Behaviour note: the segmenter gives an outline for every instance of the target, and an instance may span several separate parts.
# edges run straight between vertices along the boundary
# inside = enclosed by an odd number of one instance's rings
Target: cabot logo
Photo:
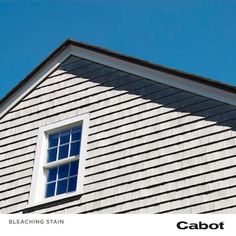
[[[181,221],[177,223],[177,228],[183,230],[189,229],[192,230],[205,230],[209,229],[212,230],[216,230],[218,229],[223,230],[224,228],[224,222],[216,223],[204,223],[200,221],[197,223],[189,223],[185,221]]]

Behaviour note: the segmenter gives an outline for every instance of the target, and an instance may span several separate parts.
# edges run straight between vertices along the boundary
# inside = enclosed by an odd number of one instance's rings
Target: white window
[[[86,147],[88,131],[89,114],[85,114],[80,116],[72,118],[46,126],[39,129],[39,133],[34,167],[33,172],[33,176],[29,202],[29,207],[32,206],[65,198],[83,193],[83,183],[85,163]]]

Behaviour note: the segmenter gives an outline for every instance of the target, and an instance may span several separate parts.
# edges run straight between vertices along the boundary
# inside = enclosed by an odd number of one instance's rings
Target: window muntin
[[[82,127],[81,125],[74,127],[69,129],[65,129],[55,133],[49,134],[48,137],[47,162],[44,167],[47,178],[45,192],[45,198],[47,198],[62,194],[71,192],[76,191],[79,164],[79,160],[81,141]]]
[[[82,126],[76,126],[76,127],[59,132],[51,134],[49,134],[48,139],[48,140],[47,163],[54,162],[54,161],[64,159],[73,156],[79,155],[80,151],[80,147],[81,137]]]
[[[46,198],[65,193],[72,192],[76,190],[77,180],[78,174],[79,160],[64,164],[57,167],[49,168],[47,171],[47,179],[45,195]]]

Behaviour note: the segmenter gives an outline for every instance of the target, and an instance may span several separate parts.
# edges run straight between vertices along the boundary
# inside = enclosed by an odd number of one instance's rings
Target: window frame
[[[33,170],[32,181],[28,206],[29,207],[63,199],[66,198],[82,194],[84,190],[83,187],[84,179],[85,163],[86,157],[87,143],[89,123],[89,114],[87,113],[71,118],[67,119],[51,124],[39,128],[38,135],[38,140],[36,148],[35,159]],[[56,161],[58,163],[69,163],[70,159],[77,160],[79,159],[79,163],[77,179],[76,191],[72,192],[68,192],[50,197],[46,198],[45,196],[46,178],[46,169],[56,163],[47,163],[48,136],[50,134],[72,128],[79,125],[82,125],[82,130],[80,146],[80,152],[79,156],[75,158],[75,156],[70,157]]]

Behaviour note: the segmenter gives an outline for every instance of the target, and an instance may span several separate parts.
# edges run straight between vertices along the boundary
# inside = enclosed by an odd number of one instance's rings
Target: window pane
[[[55,182],[49,184],[48,185],[47,183],[45,196],[46,198],[49,197],[54,196],[55,188]]]
[[[70,157],[71,156],[79,155],[80,151],[80,141],[76,141],[78,142],[71,143]]]
[[[58,145],[58,140],[59,134],[57,133],[55,134],[53,134],[49,135],[49,147],[54,147]]]
[[[57,195],[60,194],[65,193],[67,190],[67,185],[68,179],[64,179],[66,180],[62,180],[58,181],[57,190]]]
[[[47,182],[55,181],[56,180],[57,172],[57,167],[55,168],[48,169],[48,175]]]
[[[71,161],[70,172],[70,176],[77,175],[78,171],[78,167],[79,161],[73,161],[72,163]]]
[[[72,141],[80,140],[81,138],[81,133],[82,129],[81,131],[81,126],[77,127],[76,127],[72,129]]]
[[[75,191],[76,190],[77,180],[77,176],[75,177],[73,177],[69,179],[69,181],[68,192]]]
[[[60,144],[64,144],[69,143],[70,139],[70,132],[71,131],[67,130],[60,133]]]
[[[57,156],[57,148],[51,148],[53,149],[48,149],[48,161],[46,162],[51,162],[56,160]]]
[[[63,178],[68,177],[69,168],[69,164],[67,164],[59,166],[59,168],[58,179],[62,179]]]
[[[59,148],[59,159],[63,159],[68,157],[68,154],[69,144],[61,146]]]

